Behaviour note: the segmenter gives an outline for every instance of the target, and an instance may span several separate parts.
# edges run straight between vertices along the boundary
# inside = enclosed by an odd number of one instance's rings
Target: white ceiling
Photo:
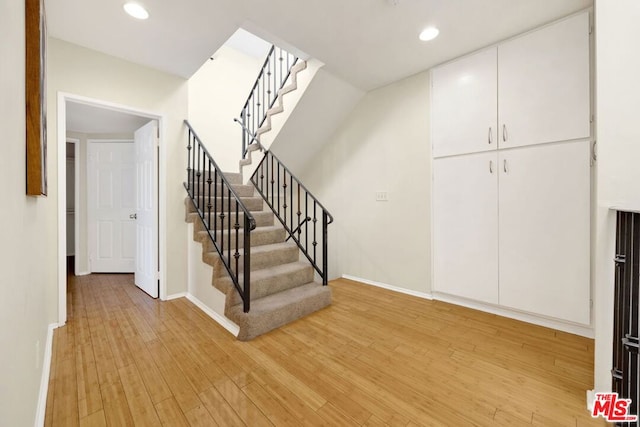
[[[51,36],[187,78],[191,76],[238,28],[242,27],[271,42],[282,42],[324,62],[329,71],[357,87],[368,90],[379,87],[469,52],[593,5],[591,0],[281,0],[185,0],[181,1],[141,0],[151,15],[147,21],[138,21],[126,15],[122,9],[123,0],[45,0],[48,30]],[[436,25],[440,30],[440,36],[432,42],[418,41],[418,33],[427,25]]]
[[[66,123],[67,131],[91,134],[131,134],[151,120],[144,117],[80,103],[72,102],[66,102]]]

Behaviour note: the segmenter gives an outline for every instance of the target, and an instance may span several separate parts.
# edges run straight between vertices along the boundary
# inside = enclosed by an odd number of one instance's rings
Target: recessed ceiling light
[[[138,3],[132,2],[127,2],[123,7],[126,13],[133,17],[137,19],[144,20],[148,18],[149,14],[147,10],[143,6]]]
[[[439,31],[437,28],[433,27],[427,27],[420,33],[419,38],[420,40],[425,41],[429,41],[434,39],[439,35]]]

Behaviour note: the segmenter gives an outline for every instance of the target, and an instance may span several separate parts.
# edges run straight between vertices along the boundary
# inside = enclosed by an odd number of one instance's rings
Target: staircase
[[[212,285],[225,295],[224,315],[239,327],[238,339],[244,341],[252,339],[323,308],[331,304],[331,291],[327,284],[327,228],[332,219],[326,210],[272,153],[266,151],[249,182],[243,184],[242,173],[222,173],[190,125],[186,122],[189,132],[187,180],[185,187],[190,196],[185,199],[186,221],[194,224],[193,239],[202,245],[202,261],[213,267]],[[278,70],[286,53],[282,49],[272,48],[238,121],[243,129],[243,144],[241,165],[251,163],[251,153],[260,147],[259,136],[271,128],[270,116],[283,110],[282,99],[284,94],[296,90],[296,74],[305,69],[307,63],[287,56],[287,68]],[[265,75],[279,77],[280,82],[265,83]],[[316,271],[321,280],[316,280]]]

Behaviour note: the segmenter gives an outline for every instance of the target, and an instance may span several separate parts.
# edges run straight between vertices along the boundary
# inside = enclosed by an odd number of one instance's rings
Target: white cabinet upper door
[[[495,150],[497,145],[497,99],[496,48],[494,47],[465,57],[436,68],[432,72],[432,120],[433,158],[452,155]]]
[[[445,293],[490,303],[498,303],[498,243],[497,156],[496,152],[490,152],[435,159],[433,163],[434,183],[433,197],[434,211],[434,290]]]
[[[499,261],[499,300],[501,305],[542,315],[586,325],[590,323],[590,144],[586,141],[569,142],[501,151],[499,155]]]
[[[585,12],[498,45],[498,65],[499,147],[504,148],[583,138],[589,138],[590,132],[589,14]]]

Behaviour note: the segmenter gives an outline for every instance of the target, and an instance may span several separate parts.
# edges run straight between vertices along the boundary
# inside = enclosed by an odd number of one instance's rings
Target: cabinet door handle
[[[492,175],[493,173],[493,164],[492,160],[490,160],[489,165],[489,170]]]
[[[488,144],[490,144],[491,145],[493,141],[492,140],[492,127],[489,127],[488,136]]]
[[[507,140],[507,133],[506,124],[503,124],[503,141],[506,142]]]
[[[507,162],[507,161],[505,158],[503,161],[503,167],[504,173],[508,173]]]

